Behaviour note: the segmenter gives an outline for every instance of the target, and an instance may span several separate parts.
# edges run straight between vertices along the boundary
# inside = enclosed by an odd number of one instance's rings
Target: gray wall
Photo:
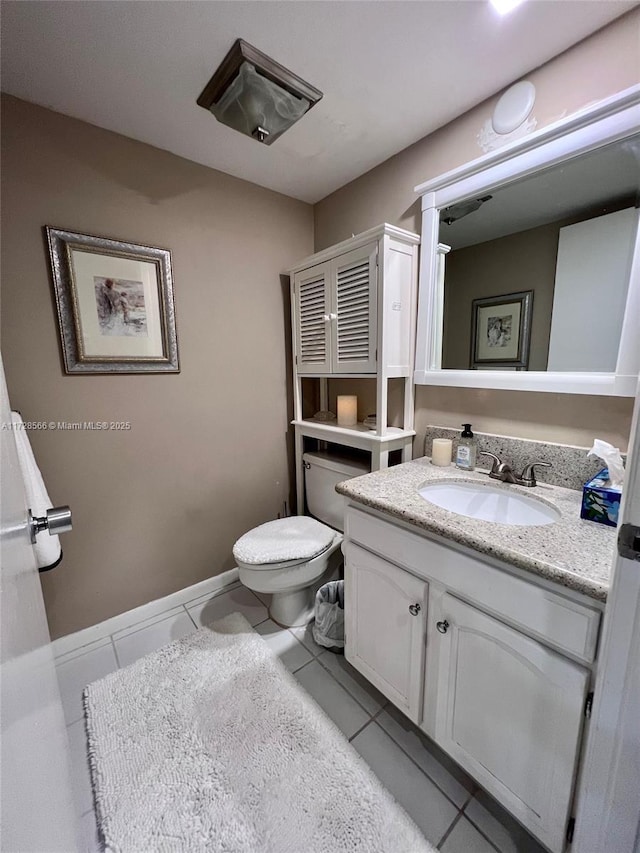
[[[343,187],[315,205],[315,246],[317,251],[384,221],[420,232],[420,202],[413,190],[414,186],[483,155],[478,143],[478,136],[492,113],[499,94]],[[595,434],[623,448],[627,446],[633,404],[631,399],[422,386],[416,389],[416,452],[421,452],[421,434],[428,423],[457,427],[463,421],[471,420],[480,431],[589,446]],[[635,9],[527,76],[536,86],[536,102],[532,115],[539,129],[594,102],[640,82],[640,10]],[[428,103],[418,107],[428,111]]]
[[[474,299],[503,295],[516,292],[533,291],[533,302],[529,370],[546,370],[549,341],[559,229],[559,222],[547,225],[465,248],[451,251],[446,257],[445,280],[443,367],[449,369],[468,369],[470,365],[470,343],[472,339],[472,303]]]
[[[63,539],[64,562],[42,580],[52,636],[66,634],[214,575],[234,566],[231,550],[235,539],[251,527],[275,517],[290,489],[287,437],[288,387],[288,294],[279,274],[290,264],[313,252],[312,207],[129,139],[6,96],[2,101],[2,349],[12,405],[29,421],[131,421],[131,432],[31,432],[32,445],[55,504],[68,503],[74,511],[74,532]],[[65,376],[42,230],[44,224],[169,248],[172,252],[181,370],[180,375],[110,376]]]

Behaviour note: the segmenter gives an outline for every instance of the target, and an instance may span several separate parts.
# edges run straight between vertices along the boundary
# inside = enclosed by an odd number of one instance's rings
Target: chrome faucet
[[[487,451],[479,451],[479,455],[485,455],[491,457],[493,461],[488,477],[499,480],[503,482],[515,484],[528,487],[535,487],[537,483],[535,476],[535,466],[551,468],[551,464],[543,461],[538,461],[530,463],[524,467],[521,475],[517,476],[509,464],[501,461],[497,455]]]

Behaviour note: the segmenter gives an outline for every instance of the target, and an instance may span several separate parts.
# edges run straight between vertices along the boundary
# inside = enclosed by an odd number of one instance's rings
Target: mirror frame
[[[490,371],[441,369],[443,284],[442,263],[444,246],[439,242],[440,210],[453,204],[495,191],[501,187],[640,132],[640,85],[636,85],[525,137],[416,187],[415,191],[422,196],[422,226],[416,354],[414,380],[416,384],[475,388],[536,391],[614,396],[635,396],[640,372],[640,228],[636,226],[636,233],[627,299],[615,373],[592,373],[537,371]]]

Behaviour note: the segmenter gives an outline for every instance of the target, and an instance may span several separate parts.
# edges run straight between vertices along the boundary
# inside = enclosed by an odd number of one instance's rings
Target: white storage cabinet
[[[402,450],[402,461],[410,461],[412,454],[414,408],[413,375],[417,305],[417,264],[418,234],[384,224],[309,257],[290,269],[294,368],[294,424],[296,440],[297,512],[304,512],[302,452],[304,436],[365,450],[371,453],[371,470],[387,467],[390,451]],[[303,418],[302,379],[313,376],[320,380],[320,402],[322,410],[328,408],[328,379],[332,377],[373,379],[376,383],[377,426],[373,430],[360,423],[350,428]],[[403,427],[388,427],[388,379],[404,379]]]

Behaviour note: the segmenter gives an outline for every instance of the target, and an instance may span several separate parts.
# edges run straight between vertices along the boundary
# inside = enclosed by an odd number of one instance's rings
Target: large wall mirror
[[[640,356],[640,245],[639,228],[640,178],[640,86],[596,106],[579,118],[565,121],[418,188],[423,196],[423,233],[416,379],[417,383],[635,396]]]

